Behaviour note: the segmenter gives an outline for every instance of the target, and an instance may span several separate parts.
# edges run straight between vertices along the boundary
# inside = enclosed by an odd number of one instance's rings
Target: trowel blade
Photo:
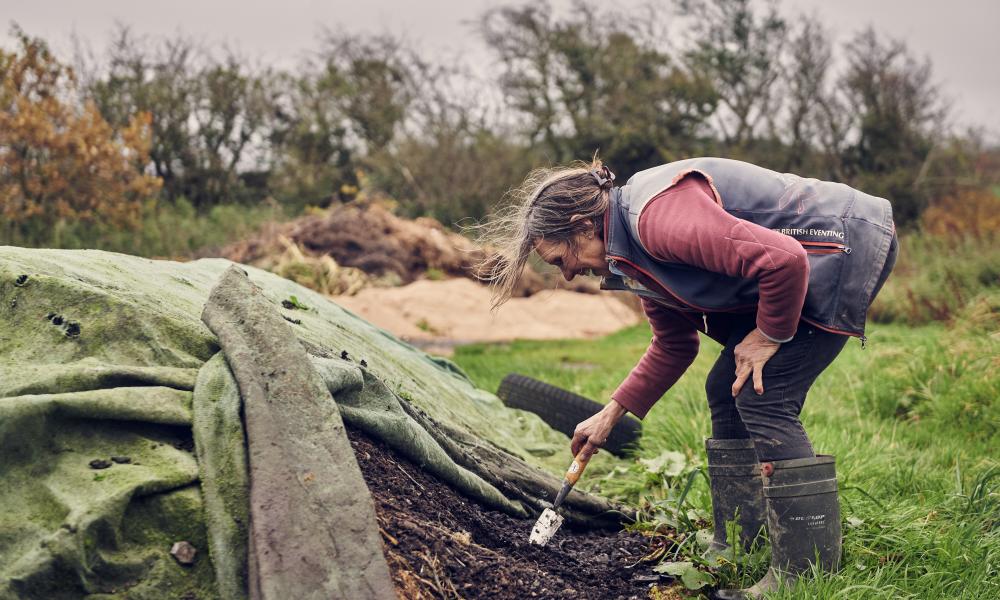
[[[546,508],[542,513],[536,522],[531,532],[529,539],[529,543],[544,546],[552,538],[563,522],[563,517],[550,508]]]

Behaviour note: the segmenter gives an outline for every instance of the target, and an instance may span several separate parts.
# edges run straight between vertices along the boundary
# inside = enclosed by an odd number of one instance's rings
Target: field
[[[812,388],[802,419],[818,452],[836,455],[844,526],[844,554],[840,573],[810,577],[776,598],[978,598],[1000,598],[1000,379],[995,374],[1000,365],[1000,294],[986,292],[968,304],[950,325],[935,324],[913,327],[894,324],[871,324],[867,349],[854,340]],[[683,454],[672,470],[659,471],[638,460],[625,472],[588,471],[583,481],[606,494],[645,506],[645,518],[637,527],[649,530],[660,522],[678,528],[682,533],[693,534],[692,521],[710,510],[707,482],[696,473],[704,464],[703,439],[710,434],[710,421],[703,389],[704,379],[720,347],[705,339],[696,363],[646,417],[639,458],[649,461],[672,451]],[[595,341],[526,342],[459,347],[454,359],[482,387],[492,391],[509,371],[529,375],[604,402],[648,345],[649,327],[637,326]],[[766,549],[742,561],[711,570],[712,580],[721,585],[749,584],[767,569]],[[666,552],[671,560],[697,560],[694,543]],[[686,497],[681,490],[691,478],[695,482]]]
[[[543,238],[558,242],[560,227],[529,228],[528,221],[548,221],[545,197],[562,195],[543,169],[589,158],[617,173],[618,186],[644,170],[687,157],[717,156],[850,186],[891,202],[901,259],[869,315],[868,348],[853,340],[813,388],[802,417],[817,452],[836,455],[844,536],[842,569],[832,574],[813,572],[775,598],[1000,598],[1000,139],[994,125],[970,122],[946,71],[940,79],[922,45],[910,48],[869,17],[858,31],[836,30],[824,15],[803,13],[791,3],[738,0],[633,1],[629,10],[595,0],[496,0],[467,12],[421,7],[436,29],[457,20],[470,36],[446,36],[447,52],[427,51],[416,20],[402,33],[371,32],[344,9],[327,28],[321,10],[309,16],[317,35],[284,57],[240,49],[239,36],[201,40],[179,24],[171,37],[146,32],[138,13],[105,15],[107,39],[47,40],[32,30],[51,31],[32,16],[14,14],[0,46],[0,248],[101,250],[181,262],[217,257],[271,272],[322,294],[303,304],[295,294],[281,300],[282,310],[315,311],[325,297],[425,353],[449,353],[480,387],[493,393],[507,373],[519,372],[605,403],[648,346],[651,331],[630,308],[612,309],[592,278],[563,283],[538,255],[529,260],[501,319],[481,282],[508,280],[489,267],[523,263],[490,256],[508,242],[523,249]],[[579,485],[639,510],[627,531],[566,531],[557,550],[528,546],[528,524],[478,502],[385,439],[353,434],[399,592],[403,598],[646,598],[653,600],[703,597],[717,587],[744,587],[763,575],[770,559],[767,548],[709,564],[702,558],[711,511],[704,445],[711,426],[703,385],[719,347],[705,338],[697,362],[648,415],[636,456],[618,461],[601,452]],[[230,557],[203,553],[201,572],[169,557],[165,543],[126,576],[105,565],[104,545],[116,551],[145,512],[90,529],[72,524],[94,512],[75,508],[83,494],[68,484],[51,489],[43,474],[63,472],[20,446],[27,430],[0,417],[0,492],[14,492],[0,516],[0,595],[27,580],[18,566],[25,557],[54,571],[37,596],[140,597],[146,585],[154,596],[194,597],[162,582],[175,577],[193,590],[226,584],[198,578]],[[2,352],[12,347],[61,386],[55,367],[101,370],[85,360],[115,358],[118,337],[139,348],[120,355],[129,366],[177,367],[151,324],[123,317],[103,340],[80,314],[108,317],[137,287],[113,284],[146,271],[111,269],[73,282],[112,292],[37,311],[31,294],[59,278],[10,268],[1,259],[0,328],[0,384],[35,374]],[[562,439],[533,421],[509,418],[510,432],[485,418],[455,431],[549,463]],[[515,484],[509,473],[487,468],[458,446],[444,448],[458,467],[488,470],[499,495],[521,494],[534,514],[552,490]],[[97,498],[125,469],[93,456],[77,465]],[[0,400],[5,409],[50,400],[30,385]],[[565,180],[574,211],[570,196],[601,195],[583,170]],[[186,442],[164,466],[197,472]],[[33,432],[31,441],[68,458],[73,449]],[[381,383],[423,385],[427,382],[401,368]],[[495,398],[471,394],[464,379],[457,399],[498,405]],[[195,517],[149,529],[156,534],[202,523]],[[22,487],[8,472],[21,459],[31,462]],[[114,497],[147,502],[145,483]],[[400,406],[418,407],[423,397],[399,388]],[[184,311],[156,296],[158,318]],[[174,490],[156,488],[147,503],[169,503]],[[97,387],[151,387],[107,377]],[[865,7],[836,7],[840,17],[865,16]],[[167,284],[193,294],[191,281],[176,277]],[[211,356],[205,353],[180,362],[192,370]],[[71,560],[34,560],[63,548]],[[104,443],[131,425],[114,422]],[[198,475],[210,490],[216,477],[207,469]],[[187,10],[197,33],[204,15]],[[48,352],[57,343],[80,354]],[[546,447],[521,445],[535,434]],[[288,314],[289,328],[310,324]]]

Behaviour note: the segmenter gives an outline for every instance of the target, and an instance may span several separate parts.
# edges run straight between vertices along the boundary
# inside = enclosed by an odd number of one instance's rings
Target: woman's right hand
[[[588,458],[597,452],[599,448],[603,446],[615,425],[628,410],[612,399],[603,409],[594,415],[578,424],[575,429],[571,444],[571,450],[574,457],[578,456],[580,452],[584,452],[583,458]]]

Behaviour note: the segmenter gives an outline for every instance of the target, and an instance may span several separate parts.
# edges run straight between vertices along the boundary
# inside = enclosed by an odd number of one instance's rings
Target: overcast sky
[[[408,40],[435,56],[462,56],[480,63],[489,59],[470,22],[491,6],[511,3],[480,0],[393,1],[389,0],[177,0],[151,2],[142,0],[2,0],[2,16],[22,26],[28,33],[47,39],[68,58],[72,33],[100,49],[117,22],[130,25],[139,34],[172,35],[182,31],[208,44],[223,42],[262,62],[288,65],[314,46],[315,36],[324,28],[404,34]],[[950,0],[944,3],[918,0],[784,0],[781,11],[789,17],[805,11],[819,16],[840,43],[845,43],[853,33],[870,23],[881,32],[904,40],[918,56],[932,59],[935,76],[953,103],[953,117],[959,125],[986,125],[994,140],[1000,139],[1000,28],[1000,0]],[[600,6],[626,10],[643,0],[616,0],[600,2]],[[556,6],[569,7],[569,0],[556,0]],[[10,39],[5,30],[0,39],[7,46]]]

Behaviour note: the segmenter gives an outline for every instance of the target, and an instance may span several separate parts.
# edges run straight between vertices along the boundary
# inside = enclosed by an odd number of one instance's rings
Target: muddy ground
[[[466,498],[376,440],[354,429],[347,429],[359,463],[374,500],[387,556],[401,598],[489,598],[495,600],[534,598],[647,599],[653,574],[646,565],[629,568],[650,550],[649,539],[640,534],[610,531],[592,532],[573,531],[564,525],[545,549],[527,544],[532,522],[482,507]]]

